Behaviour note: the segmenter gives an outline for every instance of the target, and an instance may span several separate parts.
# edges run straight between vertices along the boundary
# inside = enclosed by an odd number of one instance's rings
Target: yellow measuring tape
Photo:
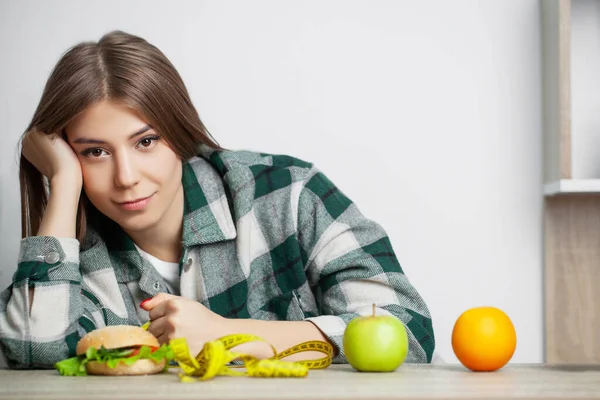
[[[216,340],[206,343],[196,357],[191,356],[185,337],[170,340],[169,344],[175,355],[175,360],[182,371],[179,376],[181,382],[193,382],[207,380],[219,375],[234,376],[269,377],[303,377],[307,375],[309,369],[322,369],[327,367],[332,363],[333,349],[329,343],[321,341],[311,341],[305,342],[278,353],[274,347],[263,339],[257,336],[248,334],[236,334],[222,337]],[[252,341],[262,341],[269,345],[273,351],[273,357],[266,359],[259,359],[251,355],[230,351],[234,347]],[[315,351],[323,353],[325,357],[314,360],[286,361],[280,360],[294,354],[306,351]],[[233,360],[241,360],[244,365],[230,365]],[[141,327],[147,330],[150,324],[148,322]],[[237,371],[238,368],[245,368],[245,371]]]

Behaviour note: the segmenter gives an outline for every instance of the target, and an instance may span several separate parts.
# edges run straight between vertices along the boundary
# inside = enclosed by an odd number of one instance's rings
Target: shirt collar
[[[216,168],[212,166],[210,162],[201,157],[193,157],[182,164],[182,182],[184,193],[183,244],[185,248],[197,245],[214,243],[235,238],[237,234],[232,216],[231,199],[227,195],[223,179]]]

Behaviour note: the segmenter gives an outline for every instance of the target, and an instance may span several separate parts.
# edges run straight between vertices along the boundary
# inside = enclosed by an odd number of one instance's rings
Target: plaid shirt
[[[182,181],[185,195],[182,256],[179,265],[181,296],[197,300],[214,312],[228,318],[250,318],[264,320],[311,320],[338,349],[334,362],[346,362],[342,342],[346,324],[357,315],[370,315],[372,302],[378,306],[378,314],[393,314],[405,324],[409,339],[409,351],[406,362],[430,362],[435,344],[430,315],[426,305],[402,271],[386,233],[379,225],[363,216],[355,205],[321,172],[311,164],[292,157],[243,151],[213,151],[201,146],[198,156],[183,163]],[[109,325],[123,324],[140,325],[148,320],[148,313],[137,306],[141,301],[167,289],[161,276],[138,252],[130,238],[110,220],[94,224],[91,218],[86,239],[81,245],[75,238],[31,237],[22,239],[18,266],[10,286],[0,294],[0,345],[10,368],[51,368],[55,362],[74,355],[77,341],[87,332]],[[29,287],[36,289],[30,310]]]

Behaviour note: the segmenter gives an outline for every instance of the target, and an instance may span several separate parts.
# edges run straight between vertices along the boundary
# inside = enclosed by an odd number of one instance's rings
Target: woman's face
[[[83,174],[83,187],[91,203],[101,212],[116,222],[127,232],[139,232],[156,226],[175,209],[176,198],[182,195],[182,186],[181,182],[182,164],[178,157],[154,129],[135,111],[119,103],[104,101],[90,107],[78,116],[68,125],[66,130],[68,142],[79,158]]]

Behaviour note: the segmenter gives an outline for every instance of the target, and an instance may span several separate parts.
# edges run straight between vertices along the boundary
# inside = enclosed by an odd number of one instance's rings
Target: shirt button
[[[188,259],[184,265],[184,272],[188,272],[191,267],[193,261],[192,258],[188,258]]]
[[[56,252],[50,252],[45,256],[44,261],[48,264],[53,264],[57,263],[60,259],[60,255]]]
[[[153,286],[155,290],[159,290],[160,288],[160,283],[157,281],[156,280]]]

